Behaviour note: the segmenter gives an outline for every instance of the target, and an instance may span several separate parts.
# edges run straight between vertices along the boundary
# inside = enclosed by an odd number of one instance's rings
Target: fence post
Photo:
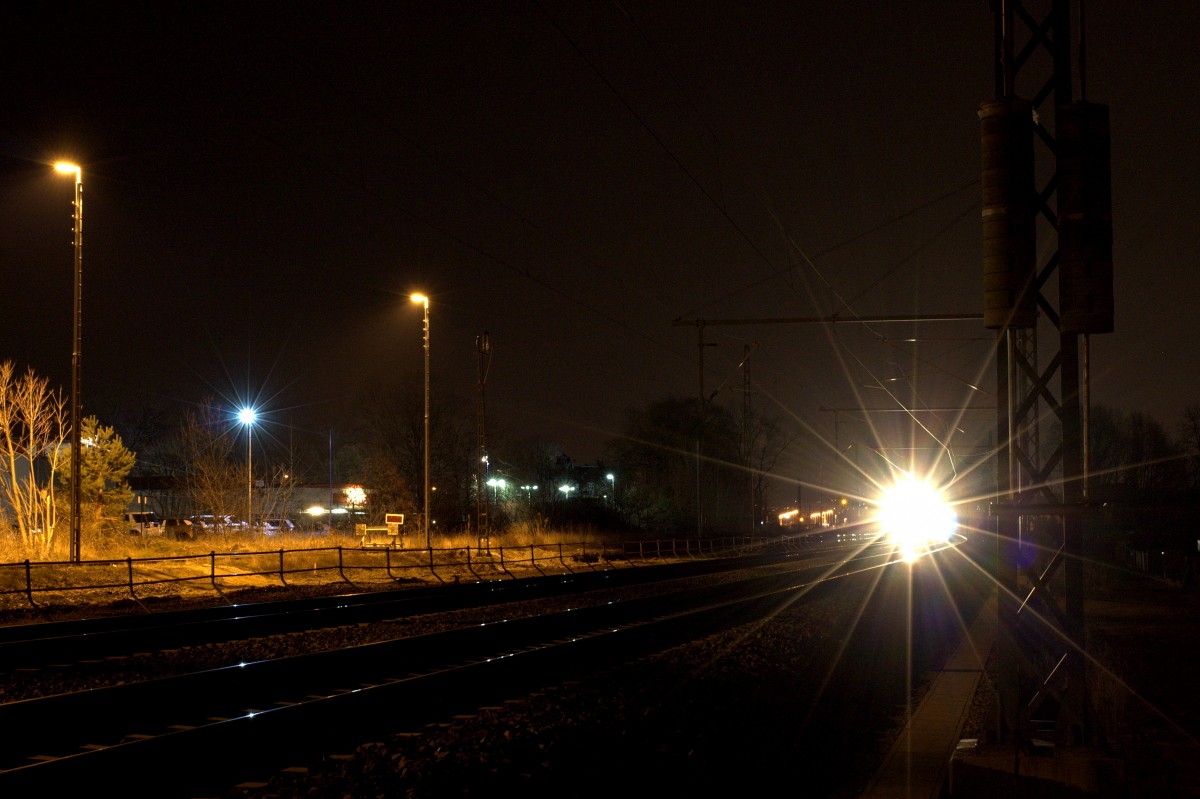
[[[285,549],[281,548],[279,551],[279,571],[281,582],[282,584],[287,585],[285,576],[284,575],[284,557]]]
[[[210,577],[213,588],[219,592],[219,589],[216,581],[215,568],[215,563],[216,555],[215,551],[210,551]]]
[[[133,575],[132,556],[127,557],[127,569],[129,585],[129,590],[132,597],[136,598],[136,593],[134,592]]]
[[[434,552],[430,542],[430,544],[427,548],[428,556],[428,565],[432,575],[441,582],[445,581],[437,574],[434,561]]]
[[[471,546],[468,544],[466,548],[466,555],[468,572],[478,580],[481,579],[478,574],[474,570],[471,558]]]
[[[337,549],[338,553],[338,567],[339,575],[345,582],[346,578],[344,573],[343,554],[343,549],[342,545],[338,545]]]
[[[32,596],[31,571],[31,563],[29,559],[24,560],[25,567],[26,585],[26,592],[28,600],[32,606],[35,604]]]

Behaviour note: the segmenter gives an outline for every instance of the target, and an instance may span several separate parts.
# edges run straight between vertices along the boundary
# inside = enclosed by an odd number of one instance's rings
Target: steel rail
[[[783,603],[806,599],[839,574],[863,568],[859,562],[833,572],[824,566],[645,598],[315,654],[254,663],[140,683],[0,705],[0,723],[13,737],[0,772],[0,794],[15,795],[102,780],[120,780],[123,795],[168,796],[235,779],[250,765],[260,771],[313,748],[326,750],[348,725],[361,737],[376,719],[394,730],[418,726],[431,716],[482,701],[481,693],[513,694],[524,682],[563,678],[565,670],[590,669],[733,624],[776,611]],[[253,752],[253,764],[229,754]],[[136,772],[137,786],[128,781]]]
[[[493,581],[483,581],[321,597],[315,597],[133,615],[17,625],[0,626],[0,662],[6,670],[70,665],[83,661],[299,631],[303,631],[528,600],[606,588],[616,588],[660,581],[670,576],[685,577],[772,564],[789,552],[747,557],[716,559]]]

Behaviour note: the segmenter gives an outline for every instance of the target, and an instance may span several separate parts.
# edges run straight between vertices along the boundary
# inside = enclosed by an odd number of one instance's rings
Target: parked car
[[[132,512],[125,515],[125,521],[129,534],[136,535],[155,536],[164,534],[162,525],[155,512]]]
[[[241,522],[234,520],[231,516],[225,515],[202,514],[190,517],[193,524],[202,531],[211,532],[227,531],[235,529],[239,529],[243,526]]]
[[[170,539],[177,540],[195,540],[199,527],[191,519],[178,517],[171,517],[163,520],[163,531],[165,536]]]
[[[284,518],[270,518],[261,520],[261,529],[264,535],[273,535],[277,533],[289,533],[295,531],[295,525],[290,519]]]

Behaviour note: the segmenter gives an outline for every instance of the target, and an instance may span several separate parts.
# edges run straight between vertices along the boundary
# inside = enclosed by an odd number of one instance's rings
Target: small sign
[[[400,513],[385,513],[385,523],[389,525],[393,524],[402,525],[404,524],[404,514]]]

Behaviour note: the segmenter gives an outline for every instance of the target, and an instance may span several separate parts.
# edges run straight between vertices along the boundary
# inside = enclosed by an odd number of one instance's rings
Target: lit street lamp
[[[425,295],[417,293],[411,295],[411,302],[423,304],[424,310],[423,343],[424,349],[424,476],[423,517],[422,521],[426,542],[427,549],[431,548],[430,530],[429,526],[430,520],[430,343],[429,298]]]
[[[507,481],[503,478],[493,478],[488,480],[486,484],[494,489],[494,501],[499,504],[499,491],[507,487]]]
[[[247,431],[247,472],[248,476],[247,483],[247,511],[246,522],[248,531],[252,525],[252,500],[253,488],[252,465],[252,429],[257,417],[257,411],[250,407],[244,407],[238,413],[238,421],[245,426]]]
[[[606,479],[610,484],[610,489],[612,493],[612,503],[610,504],[616,505],[615,480],[615,475],[612,473],[606,473]]]
[[[62,174],[73,174],[75,178],[74,212],[73,216],[74,228],[73,329],[71,407],[72,442],[71,475],[71,529],[69,547],[69,557],[73,563],[81,560],[80,512],[81,454],[81,321],[82,229],[82,186],[81,167],[75,163],[59,162],[54,165],[55,170]]]

